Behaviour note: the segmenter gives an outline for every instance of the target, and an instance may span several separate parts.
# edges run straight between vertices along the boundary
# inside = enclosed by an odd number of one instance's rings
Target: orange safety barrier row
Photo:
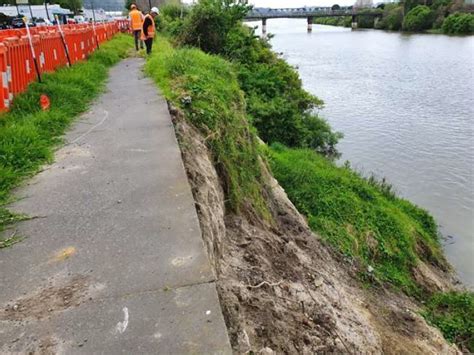
[[[30,28],[32,46],[28,38],[26,29],[8,30],[0,30],[0,112],[8,110],[15,95],[25,91],[29,84],[37,78],[33,54],[34,50],[40,74],[54,71],[59,67],[71,64],[84,60],[98,48],[100,44],[110,39],[125,28],[121,20],[109,23],[95,24],[78,24],[61,26],[62,34],[56,26]]]

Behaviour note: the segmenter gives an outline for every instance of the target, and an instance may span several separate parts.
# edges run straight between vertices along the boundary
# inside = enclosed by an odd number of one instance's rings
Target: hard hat
[[[158,14],[159,14],[159,9],[156,7],[152,7],[150,12],[152,12]]]

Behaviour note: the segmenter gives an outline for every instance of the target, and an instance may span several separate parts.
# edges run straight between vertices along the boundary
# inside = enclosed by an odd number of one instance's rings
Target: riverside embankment
[[[469,350],[473,347],[471,334],[474,304],[472,295],[458,288],[442,252],[435,222],[427,212],[393,194],[389,186],[379,181],[365,179],[348,168],[337,167],[332,162],[340,136],[315,112],[323,106],[321,100],[305,91],[297,72],[240,22],[248,10],[245,6],[214,0],[202,0],[189,12],[176,6],[163,8],[160,26],[170,36],[157,38],[157,49],[146,65],[146,73],[155,80],[168,100],[199,219],[202,235],[216,279],[217,290],[232,347],[235,352],[337,353],[457,353],[459,348]],[[163,263],[172,270],[186,269],[185,278],[198,275],[198,284],[213,285],[214,279],[207,278],[209,267],[192,267],[204,261],[201,247],[197,260],[186,254],[192,244],[175,237],[182,235],[158,230],[156,238],[149,240],[147,231],[156,233],[156,209],[170,213],[184,210],[172,203],[185,197],[166,184],[158,184],[167,174],[156,169],[156,162],[169,156],[152,154],[153,167],[148,172],[133,168],[142,163],[147,149],[128,146],[126,135],[145,137],[154,151],[160,148],[153,134],[165,131],[170,145],[170,125],[150,127],[156,103],[152,98],[136,109],[121,100],[128,94],[126,84],[121,84],[106,94],[109,99],[102,104],[120,118],[115,126],[106,116],[73,140],[89,138],[100,159],[94,154],[65,158],[89,163],[104,188],[92,195],[93,210],[84,210],[86,214],[98,209],[106,228],[100,229],[101,223],[81,223],[75,232],[93,231],[107,241],[116,233],[124,237],[115,245],[96,243],[115,256],[112,265],[117,265],[123,255],[131,269],[119,264],[125,278],[135,276],[126,286],[106,267],[99,267],[90,278],[77,278],[65,283],[71,275],[56,274],[44,291],[27,293],[2,311],[6,322],[17,321],[26,314],[42,317],[44,309],[34,302],[39,298],[53,304],[47,311],[64,321],[82,319],[91,308],[95,319],[106,319],[99,329],[107,329],[111,319],[117,319],[113,328],[103,337],[91,326],[77,334],[92,334],[74,345],[66,341],[66,348],[93,346],[97,350],[105,343],[140,345],[140,336],[151,334],[153,327],[146,326],[147,333],[133,336],[144,325],[153,324],[157,295],[173,295],[172,304],[185,309],[193,302],[173,286],[146,289],[147,284],[158,285],[169,276],[168,269],[152,269]],[[86,237],[80,240],[80,249],[69,245],[52,255],[50,263],[33,262],[25,275],[34,275],[43,267],[51,274],[71,263],[73,272],[80,274],[80,261],[91,260],[102,266],[106,263],[105,255],[94,250],[81,254],[94,238]],[[160,342],[164,335],[173,335],[173,322],[178,311],[162,309],[158,314],[170,322],[154,324],[158,331],[146,337],[147,345],[169,346],[176,343]],[[57,166],[38,177],[40,183],[29,188],[45,193],[43,177],[55,172],[66,181],[67,174],[85,170],[73,161],[64,172]],[[43,348],[74,338],[68,326],[56,330],[61,337],[45,338]],[[202,304],[192,320],[199,323],[198,332],[214,326],[223,331],[222,323],[209,322],[200,312]],[[114,302],[107,318],[94,311],[94,299]],[[204,337],[184,343],[192,352],[205,341],[224,341],[226,335]],[[177,257],[170,260],[166,250],[155,250],[162,238],[178,248]],[[115,313],[117,302],[152,295],[150,302],[131,302]],[[138,191],[126,180],[131,175],[143,182],[151,175],[151,181]],[[82,221],[68,208],[61,208],[57,215],[70,217],[72,224]],[[40,239],[34,238],[6,250],[28,253],[26,246]],[[158,208],[156,190],[163,192],[167,205]],[[7,346],[22,347],[32,341],[15,339]],[[204,314],[215,317],[219,306],[214,303]],[[103,179],[116,177],[118,185],[104,186]],[[169,222],[179,230],[187,226],[176,218]],[[132,239],[128,231],[136,228],[145,232]],[[167,116],[161,100],[157,120]],[[196,244],[203,243],[194,233],[186,233]],[[126,195],[111,200],[105,191]],[[44,226],[40,217],[25,224]],[[128,83],[125,71],[121,70],[119,83]],[[66,191],[49,197],[58,200],[66,198]],[[126,164],[123,169],[113,169],[122,158]],[[40,333],[47,328],[28,321]],[[149,120],[134,119],[133,112],[137,112]],[[78,181],[87,177],[87,172],[73,176]],[[38,199],[37,207],[42,207],[46,197]],[[139,315],[133,324],[131,310]],[[139,80],[132,80],[131,85],[142,86]],[[73,198],[72,206],[84,206]],[[114,229],[114,217],[122,228]],[[107,147],[113,152],[108,163]],[[93,131],[107,122],[104,130]],[[91,118],[99,119],[96,111]]]
[[[424,314],[429,321],[440,326],[446,337],[464,348],[469,348],[473,300],[470,293],[445,293],[456,289],[448,264],[443,255],[436,224],[429,213],[396,196],[386,182],[365,179],[347,168],[338,168],[326,158],[334,155],[339,137],[314,111],[323,105],[320,100],[304,91],[297,73],[239,21],[248,10],[243,6],[230,7],[217,0],[200,1],[188,14],[177,7],[163,8],[161,26],[171,37],[160,41],[158,54],[147,63],[147,71],[156,81],[172,104],[185,162],[198,206],[203,233],[218,276],[218,288],[233,346],[236,351],[257,351],[265,344],[277,351],[394,351],[448,352],[447,348],[428,348],[442,345],[431,333],[429,341],[420,343],[418,336],[430,329],[420,318],[412,318],[412,314]],[[268,172],[269,165],[295,205],[307,220],[315,236]],[[369,330],[344,328],[355,319]],[[255,133],[267,143],[283,143],[289,147],[259,145]],[[451,311],[440,318],[436,312],[447,302]],[[376,302],[365,311],[356,305]],[[320,321],[324,318],[331,327],[322,330]],[[413,339],[398,338],[400,333],[413,334]],[[404,331],[388,319],[411,319],[397,323]],[[331,295],[323,285],[330,285],[337,292]],[[401,309],[412,309],[410,316],[399,313]],[[347,273],[351,277],[341,280],[339,272]],[[266,310],[266,318],[259,315],[258,309]],[[423,299],[430,304],[429,310],[424,310]],[[346,299],[343,304],[335,300]]]
[[[290,64],[297,66],[306,89],[324,100],[326,106],[320,111],[334,129],[344,133],[344,138],[337,144],[342,156],[339,162],[349,161],[354,168],[366,175],[373,173],[380,178],[386,178],[400,195],[429,210],[436,219],[445,238],[444,247],[448,258],[468,286],[474,286],[474,274],[471,257],[474,252],[474,159],[473,155],[474,115],[472,90],[474,70],[470,59],[474,56],[474,37],[450,37],[442,35],[406,34],[369,30],[354,31],[337,27],[316,25],[311,35],[305,34],[304,21],[294,20],[273,20],[268,23],[269,31],[276,35],[271,41],[276,51],[281,52]]]

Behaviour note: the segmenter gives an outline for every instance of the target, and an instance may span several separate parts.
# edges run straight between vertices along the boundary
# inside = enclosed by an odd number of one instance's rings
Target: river
[[[447,239],[443,242],[448,259],[455,267],[462,281],[472,288],[474,282],[474,37],[450,37],[443,35],[393,33],[375,30],[356,30],[330,26],[313,25],[313,33],[306,34],[306,20],[275,19],[267,21],[268,32],[275,35],[271,42],[275,51],[280,52],[290,64],[297,66],[306,89],[325,101],[325,106],[321,113],[335,129],[345,134],[338,146],[343,161],[349,160],[354,168],[366,174],[374,173],[392,183],[399,194],[431,212],[439,223],[441,232]]]

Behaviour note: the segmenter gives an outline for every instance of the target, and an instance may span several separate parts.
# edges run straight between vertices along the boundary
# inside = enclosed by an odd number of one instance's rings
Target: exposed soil
[[[80,305],[87,292],[87,278],[80,275],[76,275],[62,284],[52,284],[39,290],[34,291],[29,295],[10,303],[2,310],[0,310],[0,321],[4,320],[11,321],[20,321],[30,319],[42,319],[47,317],[56,312],[65,310],[71,307],[75,307]]]
[[[212,163],[212,157],[201,134],[188,124],[179,112],[171,108],[184,161],[196,203],[204,239],[218,279],[218,291],[232,345],[235,353],[257,352],[266,353],[327,353],[452,354],[460,352],[456,347],[447,343],[438,330],[428,325],[420,315],[418,305],[403,295],[382,288],[368,291],[363,288],[354,276],[357,267],[336,254],[315,235],[287,197],[284,191],[261,164],[269,187],[265,193],[274,221],[271,225],[249,211],[239,216],[226,211],[223,191],[219,177]],[[451,282],[443,281],[442,276],[429,265],[423,265],[419,274],[420,279],[428,281],[432,287],[449,288]]]

